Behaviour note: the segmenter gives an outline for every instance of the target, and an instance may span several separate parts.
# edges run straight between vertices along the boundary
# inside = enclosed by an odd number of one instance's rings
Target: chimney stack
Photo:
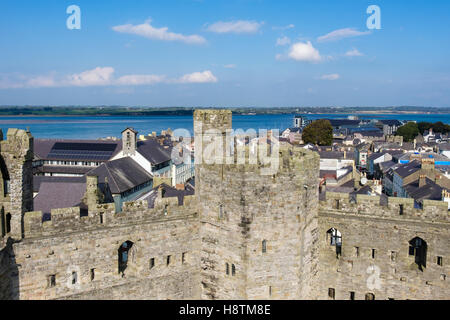
[[[420,175],[419,180],[419,188],[423,187],[424,186],[427,184],[426,181],[426,175]]]

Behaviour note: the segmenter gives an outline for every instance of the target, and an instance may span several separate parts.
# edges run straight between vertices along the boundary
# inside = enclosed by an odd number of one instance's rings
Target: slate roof
[[[142,200],[148,200],[148,207],[150,208],[154,208],[154,204],[156,197],[157,199],[158,191],[159,187],[163,187],[163,198],[177,197],[178,199],[178,204],[183,206],[184,196],[190,195],[194,195],[195,193],[194,189],[190,188],[186,188],[186,190],[178,190],[164,183],[160,185],[160,186],[154,188],[147,197]]]
[[[51,160],[96,161],[105,161],[109,159],[114,155],[121,144],[121,141],[105,140],[67,140],[45,139],[35,139],[33,145],[35,158],[38,159]]]
[[[398,164],[393,161],[386,161],[378,164],[381,170],[381,171],[385,172],[391,168],[392,168]]]
[[[49,182],[50,183],[64,183],[62,182],[71,183],[83,183],[87,182],[85,176],[81,177],[69,177],[49,176],[33,176],[33,192],[38,192],[41,185],[43,183]]]
[[[400,177],[404,178],[411,175],[412,174],[421,169],[421,163],[418,161],[414,160],[414,161],[408,163],[400,166],[393,172],[397,173]]]
[[[420,188],[419,187],[419,179],[405,186],[404,187],[407,192],[411,198],[414,198],[417,202],[421,202],[423,200],[435,200],[439,201],[442,200],[442,192],[443,188],[438,185],[430,179],[426,177],[426,185]]]
[[[86,190],[86,182],[41,182],[38,195],[34,198],[33,202],[35,211],[41,211],[45,214],[50,214],[51,209],[60,208],[67,208],[79,206]]]
[[[380,120],[381,123],[385,125],[392,126],[401,126],[402,124],[401,122],[397,120],[392,120],[389,119],[385,120]]]
[[[137,146],[137,151],[154,165],[163,163],[171,160],[171,148],[166,149],[159,144],[155,139],[149,139],[144,141],[138,141]]]
[[[385,155],[388,152],[380,152],[378,153],[372,153],[368,158],[368,160],[375,160]]]
[[[107,178],[110,189],[113,194],[119,194],[145,183],[153,179],[152,175],[149,173],[130,157],[126,157],[104,163],[98,167],[90,171],[87,175],[90,176],[99,176],[99,182],[104,182],[106,176]]]
[[[45,165],[39,167],[33,168],[33,172],[34,174],[39,173],[52,173],[73,174],[79,174],[83,175],[90,171],[94,167],[83,166],[85,167],[77,166],[53,166]]]
[[[340,119],[325,119],[329,121],[333,127],[346,126],[353,125],[355,126],[360,124],[361,122],[362,121],[358,120]]]

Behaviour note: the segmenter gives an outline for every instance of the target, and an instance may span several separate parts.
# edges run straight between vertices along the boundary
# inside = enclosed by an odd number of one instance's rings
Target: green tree
[[[415,138],[419,133],[419,128],[417,124],[418,123],[410,122],[405,125],[398,128],[396,135],[399,136],[403,136],[404,141],[407,142],[413,141]]]
[[[419,130],[420,134],[424,135],[424,132],[428,131],[433,125],[432,123],[426,122],[419,122],[418,125]]]
[[[324,119],[319,120],[315,121],[308,125],[303,131],[302,135],[302,139],[306,144],[308,143],[317,144],[323,146],[328,146],[332,144],[333,138],[333,129],[330,122]]]

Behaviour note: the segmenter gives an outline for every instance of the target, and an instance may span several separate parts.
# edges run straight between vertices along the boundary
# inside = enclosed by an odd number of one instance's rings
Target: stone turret
[[[1,169],[0,198],[0,207],[1,205],[0,217],[2,236],[9,236],[15,239],[22,239],[23,229],[23,224],[22,222],[24,213],[33,210],[33,180],[32,171],[33,149],[33,138],[30,132],[17,129],[9,129],[7,133],[7,140],[0,141],[0,165]],[[3,139],[3,132],[0,135]]]
[[[102,194],[99,189],[98,182],[98,177],[96,176],[86,176],[86,191],[84,196],[82,200],[88,207],[94,207],[94,206],[103,202],[103,199]]]
[[[124,156],[133,156],[136,154],[137,142],[137,134],[139,133],[132,128],[126,128],[122,133],[122,151]]]
[[[196,163],[196,193],[200,194],[198,205],[201,222],[201,275],[203,286],[202,299],[276,299],[282,297],[296,299],[310,295],[314,278],[309,275],[314,272],[316,257],[309,254],[308,261],[301,270],[295,267],[299,261],[306,259],[307,251],[316,244],[313,231],[317,224],[319,156],[315,153],[297,148],[281,148],[274,155],[279,164],[276,171],[270,175],[264,175],[261,169],[263,165],[258,153],[253,160],[251,147],[243,145],[239,148],[230,147],[226,134],[231,128],[231,110],[197,110],[194,114],[194,120]],[[274,261],[283,261],[282,265],[268,262],[268,256]],[[213,142],[217,152],[211,153]],[[259,139],[262,143],[266,143],[267,139]],[[272,145],[270,150],[276,149]]]

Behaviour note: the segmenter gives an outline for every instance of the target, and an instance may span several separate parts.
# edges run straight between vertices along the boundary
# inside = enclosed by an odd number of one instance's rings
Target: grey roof
[[[389,169],[397,165],[397,163],[393,161],[386,161],[378,164],[380,168],[383,172],[385,172]]]
[[[70,174],[74,174],[83,175],[90,171],[94,167],[80,166],[55,166],[43,165],[45,166],[41,166],[33,168],[33,173],[55,173]]]
[[[83,175],[83,177],[70,177],[50,176],[33,176],[33,192],[38,192],[42,183],[48,182],[51,183],[64,183],[62,182],[69,183],[85,183],[86,179]]]
[[[98,167],[90,171],[87,175],[90,176],[99,176],[99,182],[105,181],[105,177],[107,178],[110,189],[113,194],[119,194],[145,183],[153,179],[152,175],[149,173],[130,157],[126,157],[104,163]]]
[[[378,153],[372,153],[368,158],[368,160],[375,160],[379,158],[384,156],[387,153],[385,152],[380,152]]]
[[[35,211],[41,211],[45,214],[50,214],[51,209],[72,207],[79,206],[86,190],[86,182],[41,182],[38,195],[34,198],[33,202]]]
[[[111,158],[117,151],[120,145],[119,141],[107,140],[67,140],[45,139],[35,139],[33,143],[35,158],[42,159],[56,160],[91,161],[105,161]]]
[[[444,155],[433,152],[425,152],[423,153],[414,153],[416,154],[410,153],[406,153],[399,157],[398,159],[401,160],[410,160],[411,155],[420,156],[421,159],[433,159],[436,161],[448,161],[448,158],[445,156]]]
[[[412,183],[408,184],[405,188],[411,198],[414,198],[418,202],[425,200],[435,200],[439,201],[442,200],[442,192],[443,188],[438,185],[434,182],[428,178],[426,178],[426,185],[420,188],[419,187],[419,180],[417,180]]]
[[[395,170],[393,171],[396,173],[401,177],[403,178],[408,176],[412,174],[421,169],[421,163],[415,160],[406,164],[401,165]]]
[[[346,152],[345,157],[344,156],[344,152],[334,151],[318,151],[319,154],[321,159],[354,159],[354,152]]]
[[[403,124],[399,121],[397,120],[393,120],[388,119],[384,120],[380,120],[381,123],[385,125],[392,126],[400,126]]]
[[[154,165],[163,163],[171,160],[171,149],[170,147],[166,149],[162,146],[154,139],[150,139],[143,141],[138,141],[137,146],[137,151]]]
[[[360,134],[364,137],[380,137],[380,138],[384,137],[384,133],[382,131],[378,130],[355,130],[350,133],[355,134]]]
[[[177,197],[178,199],[178,203],[179,205],[183,205],[184,200],[184,196],[190,195],[194,195],[195,193],[194,189],[190,188],[186,188],[185,190],[179,190],[168,185],[164,183],[154,188],[150,194],[146,197],[147,198],[142,199],[148,201],[148,207],[150,208],[154,208],[154,204],[155,200],[157,197],[159,188],[162,187],[163,191],[163,198]]]
[[[442,143],[444,144],[439,144],[438,146],[440,151],[449,151],[450,149],[450,143]]]
[[[360,124],[362,122],[359,120],[340,119],[325,119],[329,121],[333,127],[346,126],[356,126]]]

